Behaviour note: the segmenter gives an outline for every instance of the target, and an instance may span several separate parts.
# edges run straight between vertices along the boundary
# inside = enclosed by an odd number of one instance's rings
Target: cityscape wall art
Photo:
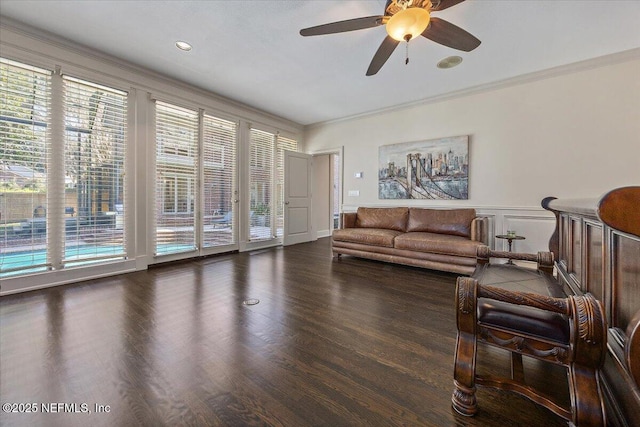
[[[425,199],[448,200],[468,200],[469,143],[466,135],[438,139],[379,146],[379,199]]]

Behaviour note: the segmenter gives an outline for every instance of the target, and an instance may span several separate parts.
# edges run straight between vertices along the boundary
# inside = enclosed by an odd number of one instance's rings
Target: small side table
[[[513,240],[523,240],[527,239],[523,236],[513,235],[496,235],[496,238],[503,239],[507,239],[508,243],[508,251],[512,253],[512,244]],[[514,264],[512,260],[510,259],[509,259],[506,264],[514,265],[512,264]]]

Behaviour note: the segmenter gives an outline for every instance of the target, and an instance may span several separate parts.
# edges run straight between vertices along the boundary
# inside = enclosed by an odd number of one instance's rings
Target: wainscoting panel
[[[508,213],[502,216],[502,228],[498,234],[506,234],[508,230],[515,231],[517,235],[526,237],[522,240],[513,241],[513,251],[532,253],[540,251],[548,251],[548,245],[550,237],[555,227],[554,217],[542,214],[534,215],[516,215]],[[502,250],[508,250],[508,244],[506,240],[497,238],[496,249],[501,249],[502,243]]]
[[[537,253],[539,251],[548,251],[549,240],[555,227],[555,217],[548,212],[541,208],[477,207],[476,210],[479,216],[484,216],[489,218],[490,225],[489,234],[489,246],[496,250],[508,251],[508,243],[506,239],[499,239],[494,237],[497,235],[506,234],[510,230],[515,231],[517,235],[525,237],[525,240],[517,240],[513,241],[513,252]]]

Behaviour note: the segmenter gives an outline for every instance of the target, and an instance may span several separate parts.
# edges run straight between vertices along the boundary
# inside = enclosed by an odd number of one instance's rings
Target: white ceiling
[[[300,37],[299,29],[329,22],[383,13],[385,0],[244,1],[236,0],[219,1],[0,0],[0,13],[6,16],[205,89],[304,125],[375,111],[480,86],[547,69],[640,47],[640,0],[469,0],[434,15],[447,20],[470,32],[482,41],[481,46],[468,54],[439,45],[421,37],[409,44],[410,63],[404,64],[405,49],[401,44],[379,73],[371,77],[364,76],[370,61],[386,34],[384,26],[347,33],[312,37]],[[456,68],[445,70],[435,68],[438,61],[450,55],[460,55],[465,61]],[[183,39],[194,46],[188,54],[178,50],[173,43]]]

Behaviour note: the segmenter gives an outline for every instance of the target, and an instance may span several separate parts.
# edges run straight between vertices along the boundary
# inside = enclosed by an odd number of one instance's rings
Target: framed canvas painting
[[[468,184],[469,156],[468,135],[389,145],[379,147],[379,199],[425,199],[448,200],[468,200]]]

